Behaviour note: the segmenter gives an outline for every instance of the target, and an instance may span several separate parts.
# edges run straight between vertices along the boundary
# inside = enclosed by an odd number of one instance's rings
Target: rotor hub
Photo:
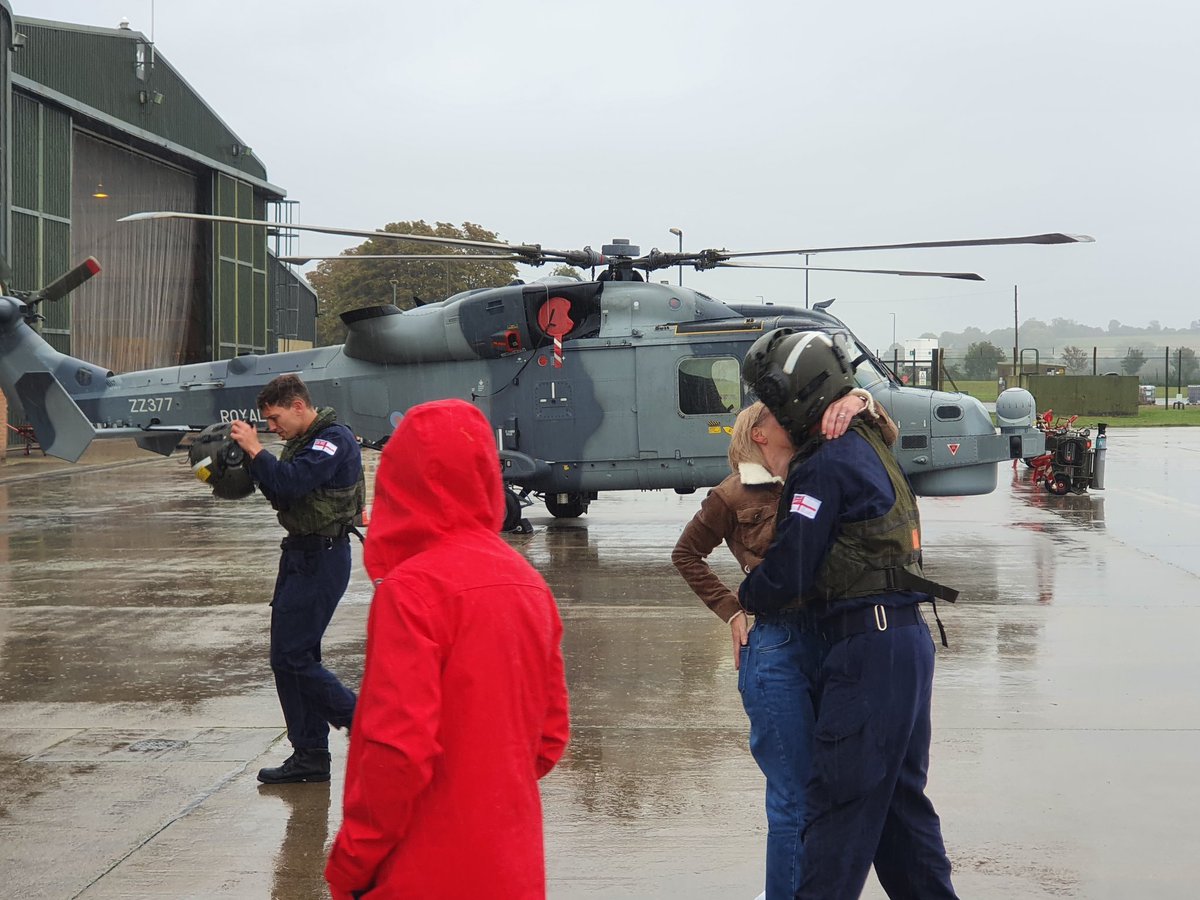
[[[640,255],[640,246],[632,245],[628,239],[620,239],[614,238],[611,244],[602,246],[602,254],[607,257],[624,258],[631,259]]]

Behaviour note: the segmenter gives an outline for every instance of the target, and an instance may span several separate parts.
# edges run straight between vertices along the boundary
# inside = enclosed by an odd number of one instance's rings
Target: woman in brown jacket
[[[771,446],[771,431],[763,426],[767,408],[758,400],[737,415],[728,452],[731,475],[711,490],[673,549],[672,561],[682,576],[707,607],[730,626],[735,670],[740,667],[740,651],[747,643],[749,626],[745,612],[740,608],[735,591],[726,586],[708,565],[707,556],[724,541],[746,574],[758,564],[772,541],[782,478],[769,471],[763,451]],[[856,389],[829,408],[823,421],[823,432],[830,440],[843,434],[853,416],[863,413],[880,423],[889,446],[898,434],[895,424],[864,389]]]
[[[735,668],[739,668],[739,650],[747,643],[748,623],[735,592],[725,585],[708,564],[707,557],[722,542],[726,543],[745,574],[759,564],[774,535],[774,520],[783,480],[767,470],[762,448],[767,438],[761,424],[768,410],[760,400],[738,413],[728,451],[731,474],[708,493],[699,510],[685,528],[672,553],[672,561],[684,579],[705,605],[731,627]]]
[[[728,453],[732,474],[710,492],[674,547],[672,561],[694,592],[730,627],[739,689],[750,723],[750,751],[766,777],[766,810],[768,825],[765,892],[767,900],[792,897],[801,876],[801,836],[807,815],[805,792],[810,767],[812,733],[811,710],[807,719],[798,692],[812,689],[824,654],[824,641],[809,614],[803,611],[759,620],[751,630],[736,595],[710,568],[705,557],[725,541],[746,574],[759,564],[773,539],[776,513],[782,484],[793,450],[786,432],[760,401],[744,409],[736,418]],[[879,423],[889,446],[897,436],[897,428],[866,391],[858,388],[829,407],[822,420],[822,433],[829,439],[841,437],[854,415],[869,415]]]

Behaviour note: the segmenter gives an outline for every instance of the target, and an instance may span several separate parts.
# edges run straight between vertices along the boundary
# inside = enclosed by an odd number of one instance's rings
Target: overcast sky
[[[1101,4],[1081,0],[899,3],[709,2],[416,2],[276,0],[10,0],[15,14],[111,27],[127,16],[136,30],[151,34],[163,54],[266,164],[269,180],[300,202],[300,222],[365,227],[401,220],[477,222],[508,240],[568,249],[627,237],[642,248],[677,249],[670,227],[682,228],[684,248],[770,249],[1065,232],[1092,234],[1097,244],[814,256],[813,265],[977,271],[987,282],[811,273],[810,300],[838,298],[833,310],[874,349],[901,340],[929,331],[1012,327],[1014,285],[1019,286],[1020,317],[1187,327],[1200,313],[1190,267],[1199,235],[1198,11],[1186,3]],[[685,272],[684,283],[722,299],[804,304],[804,274],[799,272]],[[333,254],[357,242],[309,235],[302,251]],[[528,279],[549,271],[521,268]]]

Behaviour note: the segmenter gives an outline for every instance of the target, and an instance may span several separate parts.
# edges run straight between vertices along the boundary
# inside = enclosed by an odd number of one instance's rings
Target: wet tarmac
[[[265,502],[215,502],[178,458],[115,468],[79,468],[7,480],[0,471],[0,895],[27,898],[323,898],[322,855],[339,821],[341,785],[258,787],[254,772],[289,752],[266,662],[266,628],[279,534]],[[957,607],[938,606],[952,645],[938,655],[930,792],[942,817],[960,894],[966,898],[1192,898],[1200,873],[1192,848],[1200,828],[1200,653],[1200,428],[1111,430],[1106,492],[1055,498],[1003,468],[999,490],[985,497],[922,500],[931,577],[963,589]],[[539,505],[528,510],[534,533],[508,539],[548,577],[562,607],[574,730],[567,757],[543,783],[550,897],[752,898],[760,891],[763,844],[762,779],[750,757],[725,627],[693,598],[669,564],[669,550],[701,498],[657,492],[603,496],[580,520],[552,520]],[[326,639],[326,663],[353,685],[359,678],[370,586],[359,565]],[[737,566],[719,550],[713,562],[734,581]],[[345,761],[345,738],[332,736],[336,770]],[[884,896],[873,882],[864,897]]]

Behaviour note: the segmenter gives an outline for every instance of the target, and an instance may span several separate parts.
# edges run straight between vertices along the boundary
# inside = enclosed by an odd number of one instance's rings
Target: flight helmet
[[[248,467],[249,460],[245,452],[230,436],[232,423],[217,423],[204,429],[189,448],[189,460],[198,479],[212,487],[214,496],[220,499],[236,500],[249,496],[255,489]]]
[[[742,370],[742,378],[764,403],[797,444],[806,439],[828,405],[857,386],[844,337],[838,334],[781,328],[764,335],[753,344],[745,358]]]

